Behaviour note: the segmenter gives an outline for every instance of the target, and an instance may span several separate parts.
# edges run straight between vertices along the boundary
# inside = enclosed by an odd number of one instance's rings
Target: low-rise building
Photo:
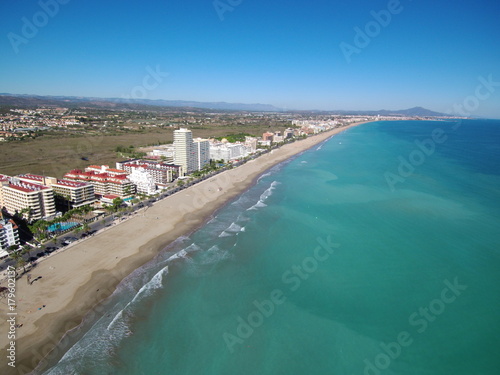
[[[151,157],[156,158],[161,158],[165,160],[166,161],[173,163],[173,162],[175,155],[175,150],[173,144],[171,145],[162,145],[148,153]]]

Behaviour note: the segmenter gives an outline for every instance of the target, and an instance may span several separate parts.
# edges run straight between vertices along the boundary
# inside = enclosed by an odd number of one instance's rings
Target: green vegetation
[[[235,134],[229,134],[223,137],[220,137],[214,138],[220,141],[221,140],[225,138],[226,139],[231,143],[240,142],[244,142],[246,136],[252,137],[256,137],[255,136],[247,133],[239,133]]]
[[[146,156],[146,153],[136,151],[134,146],[132,145],[125,147],[121,145],[119,145],[115,147],[115,152],[117,152],[121,157],[130,158],[141,158]]]
[[[191,176],[196,177],[200,177],[204,175],[217,170],[223,167],[224,167],[225,163],[224,160],[219,160],[213,161],[215,160],[210,160],[210,164],[204,167],[203,169],[195,171],[191,174]]]
[[[29,230],[33,235],[36,240],[40,242],[45,240],[49,238],[49,234],[47,232],[48,227],[54,224],[68,221],[74,218],[79,219],[80,216],[88,213],[92,211],[92,206],[84,206],[70,210],[63,215],[55,218],[53,220],[47,221],[42,219],[38,220],[32,224],[28,224],[27,226]]]

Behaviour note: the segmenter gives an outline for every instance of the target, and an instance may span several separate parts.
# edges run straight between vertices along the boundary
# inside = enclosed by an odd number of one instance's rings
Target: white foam
[[[264,203],[273,193],[273,190],[281,183],[277,181],[273,181],[267,189],[261,194],[258,202],[249,208],[246,210],[248,211],[268,206]]]
[[[260,197],[260,201],[264,202],[266,200],[273,194],[273,190],[281,183],[277,181],[273,181],[268,189],[267,189],[262,193]]]
[[[168,265],[155,274],[150,281],[141,287],[138,292],[130,303],[131,304],[147,296],[151,295],[153,291],[162,287],[163,285],[163,275],[168,275]]]
[[[258,178],[257,182],[258,182],[262,179],[266,177],[271,175],[271,172],[268,172],[263,174]]]
[[[241,231],[241,226],[240,226],[237,224],[233,222],[226,230],[228,232],[237,232]]]
[[[225,231],[224,231],[220,233],[218,237],[221,238],[225,237],[229,237],[233,235],[234,234],[228,233]]]
[[[201,250],[201,248],[197,245],[195,244],[197,243],[192,243],[192,244],[185,248],[184,250],[188,253],[189,253]]]
[[[65,353],[56,366],[49,370],[46,374],[54,375],[65,374],[76,374],[74,369],[79,367],[80,362],[87,358],[94,358],[96,369],[107,363],[107,357],[113,355],[115,349],[122,339],[132,334],[128,322],[133,315],[135,305],[144,298],[151,295],[155,290],[163,287],[163,278],[168,272],[168,265],[159,271],[144,285],[139,290],[129,302],[121,309],[115,315],[108,325],[108,315],[101,317],[83,337]]]
[[[246,222],[250,221],[250,218],[247,217],[242,214],[244,213],[241,213],[237,218],[236,222]]]
[[[176,259],[186,259],[188,254],[189,253],[185,250],[187,249],[183,249],[177,253],[174,254],[167,259],[167,261],[172,261]]]

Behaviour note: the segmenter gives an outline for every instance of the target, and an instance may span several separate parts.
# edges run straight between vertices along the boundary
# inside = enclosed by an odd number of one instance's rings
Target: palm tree
[[[30,255],[31,247],[27,246],[26,246],[21,250],[21,254],[23,254],[21,255],[28,254],[28,257],[30,257]]]
[[[23,275],[26,271],[25,267],[27,263],[25,259],[21,256],[16,260],[16,269],[20,268],[21,266],[23,269]]]
[[[85,233],[89,232],[90,228],[90,225],[89,227],[88,223],[85,222],[82,226],[82,228],[81,226],[83,232]]]
[[[21,254],[17,251],[12,251],[9,255],[10,258],[17,262],[20,257],[21,259]]]

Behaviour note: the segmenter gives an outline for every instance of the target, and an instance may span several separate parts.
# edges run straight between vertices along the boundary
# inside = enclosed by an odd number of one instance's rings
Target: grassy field
[[[138,147],[167,142],[173,140],[173,129],[150,128],[141,133],[132,133],[116,135],[68,136],[57,136],[47,135],[34,139],[4,143],[0,143],[0,174],[13,175],[25,173],[43,174],[60,178],[71,169],[82,168],[92,164],[103,164],[113,166],[119,158],[114,150],[117,145]],[[203,138],[224,136],[229,134],[243,132],[255,135],[259,135],[268,130],[284,130],[284,128],[274,127],[270,129],[266,126],[248,126],[220,127],[214,126],[209,128],[193,129],[193,136]],[[89,160],[82,160],[83,156]]]

